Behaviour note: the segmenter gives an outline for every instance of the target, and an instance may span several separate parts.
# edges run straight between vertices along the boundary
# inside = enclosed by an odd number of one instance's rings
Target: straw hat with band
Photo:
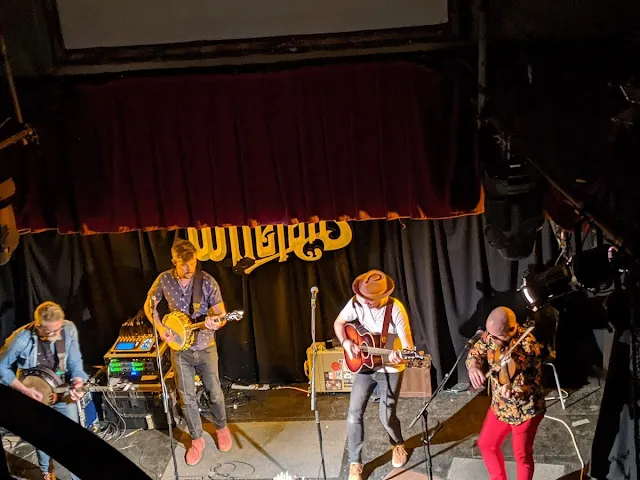
[[[371,270],[357,277],[352,284],[352,289],[355,294],[363,298],[374,301],[386,298],[392,294],[395,288],[395,284],[393,279],[380,270]]]

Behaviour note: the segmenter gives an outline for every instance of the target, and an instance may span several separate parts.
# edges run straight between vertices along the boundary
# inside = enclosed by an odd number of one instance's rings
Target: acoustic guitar
[[[43,397],[41,402],[47,405],[52,405],[60,401],[72,388],[64,383],[62,379],[53,370],[40,366],[29,369],[21,370],[19,374],[19,379],[26,387],[35,389],[41,393]],[[114,386],[106,386],[86,385],[77,390],[83,393],[90,392],[132,391],[136,389],[136,385],[123,381]]]
[[[360,348],[360,355],[355,358],[351,359],[345,349],[344,356],[347,367],[352,373],[358,373],[372,370],[383,365],[385,357],[387,357],[394,351],[390,349],[381,348],[381,336],[370,332],[364,328],[361,324],[346,324],[344,328],[345,337],[350,340]],[[402,359],[407,360],[411,359],[424,360],[424,353],[413,350],[403,349],[400,353]]]
[[[181,351],[187,350],[194,344],[196,336],[196,331],[205,327],[205,321],[199,321],[201,317],[197,318],[195,323],[191,323],[191,318],[183,312],[178,311],[174,311],[167,314],[163,317],[162,323],[169,331],[175,335],[175,340],[166,343],[172,350]],[[218,321],[238,321],[242,319],[244,312],[240,310],[235,310],[222,316]],[[209,315],[214,315],[210,309]]]

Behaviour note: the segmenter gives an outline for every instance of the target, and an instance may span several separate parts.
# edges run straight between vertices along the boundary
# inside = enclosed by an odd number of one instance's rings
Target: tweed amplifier
[[[327,347],[325,342],[316,342],[317,352],[315,377],[316,391],[320,393],[327,393],[350,392],[351,390],[354,374],[347,367],[344,360],[344,355],[342,347],[332,348]],[[307,349],[307,360],[304,364],[304,370],[307,377],[311,380],[313,345]]]

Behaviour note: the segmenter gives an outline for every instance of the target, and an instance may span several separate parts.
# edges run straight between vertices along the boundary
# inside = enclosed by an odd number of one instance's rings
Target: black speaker
[[[537,230],[544,224],[544,217],[542,205],[542,190],[540,182],[532,173],[528,164],[503,164],[497,169],[484,171],[483,182],[485,190],[485,236],[489,244],[498,250],[503,257],[510,260],[518,260],[526,258],[532,254],[535,244]]]

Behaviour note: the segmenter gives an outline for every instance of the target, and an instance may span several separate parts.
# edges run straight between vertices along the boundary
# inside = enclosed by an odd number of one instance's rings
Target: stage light
[[[532,272],[525,275],[520,291],[529,307],[535,311],[551,300],[568,293],[571,291],[571,284],[573,277],[571,271],[567,265],[558,265],[538,273]]]
[[[573,273],[576,279],[578,286],[588,289],[597,290],[604,290],[612,284],[614,275],[614,269],[611,260],[610,245],[604,245],[588,250],[584,251],[572,257],[571,261],[573,265]]]
[[[603,245],[580,253],[569,258],[565,264],[554,266],[539,272],[533,271],[528,272],[523,279],[522,285],[519,290],[529,307],[535,310],[545,304],[554,299],[567,294],[577,288],[598,292],[608,288],[613,282],[616,271],[615,267],[617,256],[613,254],[612,249],[609,245]]]

